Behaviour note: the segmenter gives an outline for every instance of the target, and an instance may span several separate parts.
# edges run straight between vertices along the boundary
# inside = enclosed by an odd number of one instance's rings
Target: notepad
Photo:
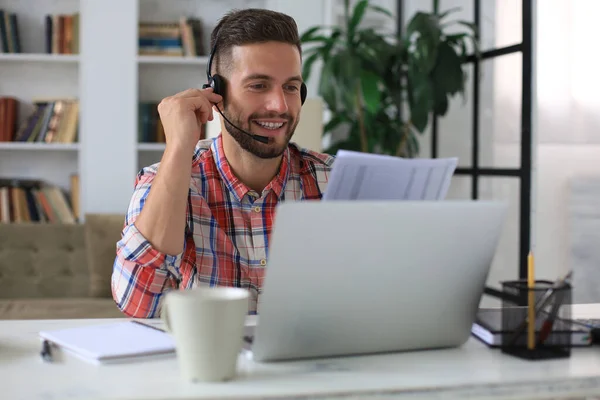
[[[56,346],[86,361],[97,364],[129,361],[138,358],[146,358],[155,356],[175,354],[175,344],[171,334],[129,321],[92,325],[81,327],[39,332],[40,337],[47,340]]]

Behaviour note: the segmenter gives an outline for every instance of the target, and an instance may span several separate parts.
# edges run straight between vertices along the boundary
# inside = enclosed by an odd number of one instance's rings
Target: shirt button
[[[254,207],[254,211],[258,213],[261,212],[261,208],[259,206],[255,206],[257,207]]]
[[[261,266],[266,266],[267,262],[267,260],[265,259],[261,259],[260,262]]]

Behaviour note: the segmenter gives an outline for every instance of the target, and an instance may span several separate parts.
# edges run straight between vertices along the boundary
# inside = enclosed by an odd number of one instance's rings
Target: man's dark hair
[[[250,9],[233,10],[224,15],[213,30],[211,36],[210,49],[212,50],[217,40],[217,46],[211,73],[217,73],[222,74],[228,70],[231,63],[231,47],[274,41],[292,44],[296,46],[301,56],[302,50],[297,25],[294,19],[288,15],[275,11],[264,9],[248,8]]]

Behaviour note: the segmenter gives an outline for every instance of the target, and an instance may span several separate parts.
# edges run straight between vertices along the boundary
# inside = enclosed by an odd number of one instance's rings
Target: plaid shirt
[[[113,268],[111,285],[114,299],[121,310],[131,317],[150,318],[159,316],[163,294],[174,288],[185,289],[202,285],[243,287],[250,290],[249,314],[256,313],[268,256],[269,241],[277,203],[283,201],[320,200],[326,187],[334,157],[300,148],[292,142],[284,153],[279,172],[264,190],[261,195],[250,189],[235,177],[224,154],[221,135],[216,138],[199,141],[194,154],[188,202],[184,249],[179,255],[167,255],[156,250],[135,227],[134,222],[143,207],[158,169],[158,163],[145,168],[137,175],[133,196],[129,206],[121,239],[117,244],[117,253]]]

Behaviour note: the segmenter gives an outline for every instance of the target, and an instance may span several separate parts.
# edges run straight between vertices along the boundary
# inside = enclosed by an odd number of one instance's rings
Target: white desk
[[[44,363],[39,356],[40,346],[38,332],[43,329],[54,329],[103,322],[108,320],[41,320],[37,321],[0,321],[0,398],[5,399],[134,399],[253,398],[271,396],[291,396],[310,395],[321,398],[341,394],[353,398],[469,398],[538,398],[583,395],[600,394],[600,347],[573,350],[571,358],[551,361],[528,361],[504,355],[497,350],[491,350],[473,338],[463,347],[454,349],[310,361],[258,364],[241,357],[239,379],[227,383],[209,384],[186,383],[180,378],[175,358],[117,365],[96,366],[68,356],[61,357],[54,363]],[[576,317],[600,317],[600,304],[575,306],[574,313]]]

